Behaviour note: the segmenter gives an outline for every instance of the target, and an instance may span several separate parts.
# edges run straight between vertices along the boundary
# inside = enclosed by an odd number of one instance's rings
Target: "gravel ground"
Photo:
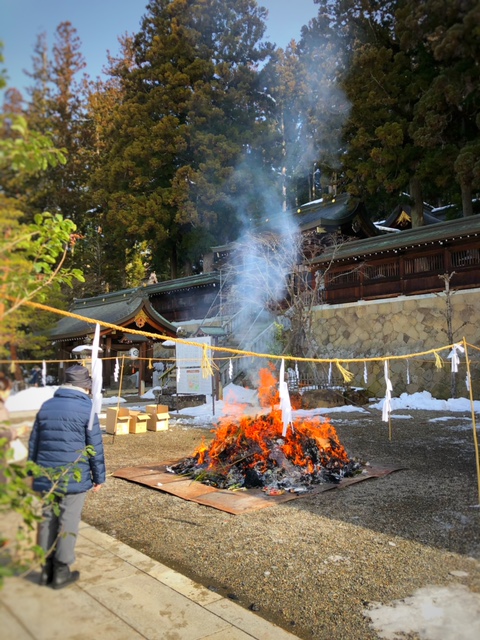
[[[392,440],[378,410],[367,413],[334,413],[331,420],[350,456],[371,464],[392,465],[404,468],[381,479],[371,479],[352,486],[294,500],[286,504],[239,516],[232,515],[110,476],[101,492],[88,496],[83,516],[85,521],[163,563],[230,598],[306,640],[332,639],[367,640],[383,637],[370,626],[369,607],[409,597],[423,587],[462,585],[480,594],[480,511],[474,445],[469,414],[448,414],[448,419],[438,412],[410,411],[392,418]],[[168,462],[191,455],[203,438],[213,437],[208,428],[199,428],[172,420],[169,431],[104,438],[109,474],[122,467]],[[414,633],[402,637],[418,638]]]

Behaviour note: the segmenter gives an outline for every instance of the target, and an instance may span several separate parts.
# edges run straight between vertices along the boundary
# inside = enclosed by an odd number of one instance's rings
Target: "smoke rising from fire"
[[[241,339],[240,349],[271,352],[274,347],[272,339],[264,344],[254,344],[254,339],[276,319],[276,311],[279,304],[285,296],[287,279],[298,256],[298,229],[293,219],[291,212],[282,210],[282,203],[278,193],[263,171],[253,169],[250,163],[249,171],[258,217],[252,216],[252,204],[251,193],[242,193],[236,202],[242,233],[234,245],[234,249],[228,261],[225,280],[228,284],[230,313],[235,316],[236,333]],[[251,370],[264,366],[266,362],[252,362]],[[245,163],[240,170],[245,175]]]
[[[298,166],[297,170],[307,169],[313,166],[327,166],[331,171],[340,169],[340,160],[344,150],[342,146],[342,131],[350,112],[351,105],[341,85],[341,79],[347,67],[347,58],[340,35],[332,28],[329,17],[320,11],[318,16],[311,21],[302,31],[302,38],[298,47],[299,64],[302,81],[299,93],[300,97],[297,103],[297,119],[300,136],[300,152],[296,158],[289,158],[293,166]]]
[[[301,259],[299,236],[299,222],[295,212],[297,206],[311,199],[317,199],[320,194],[315,188],[314,172],[328,165],[332,171],[337,167],[342,150],[340,142],[343,125],[351,108],[338,80],[344,64],[340,41],[332,31],[319,29],[319,23],[314,20],[303,30],[300,45],[292,43],[285,52],[279,50],[274,73],[281,80],[277,87],[266,90],[275,106],[275,115],[279,137],[277,143],[282,150],[282,156],[269,160],[256,154],[250,148],[232,179],[235,207],[241,230],[227,272],[232,304],[230,310],[237,314],[237,332],[244,339],[239,348],[273,353],[274,344],[260,348],[252,343],[264,326],[273,321],[285,297],[288,280]],[[307,193],[298,186],[299,182],[309,185]]]

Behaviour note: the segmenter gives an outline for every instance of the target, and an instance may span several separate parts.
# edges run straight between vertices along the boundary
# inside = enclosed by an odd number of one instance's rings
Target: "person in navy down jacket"
[[[65,370],[65,383],[57,389],[52,398],[43,403],[36,417],[29,441],[29,459],[46,468],[75,467],[81,471],[81,482],[70,476],[55,489],[59,496],[55,498],[59,506],[58,517],[50,504],[44,507],[38,530],[38,543],[46,553],[46,562],[41,571],[40,585],[51,585],[55,590],[64,587],[78,580],[80,572],[69,569],[75,559],[75,547],[82,511],[87,493],[91,488],[96,493],[105,481],[106,474],[103,443],[97,415],[95,415],[92,429],[88,428],[92,404],[89,394],[92,382],[87,369],[78,363]],[[41,493],[49,492],[52,482],[45,476],[34,478],[33,489]],[[96,455],[79,458],[87,445],[92,445]]]

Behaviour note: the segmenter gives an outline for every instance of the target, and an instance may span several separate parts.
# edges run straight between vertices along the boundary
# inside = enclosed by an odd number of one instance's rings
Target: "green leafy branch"
[[[35,215],[33,223],[26,225],[12,225],[8,228],[4,228],[0,243],[0,286],[4,299],[9,302],[3,307],[0,319],[13,312],[28,300],[35,299],[41,301],[47,295],[49,287],[53,282],[66,284],[71,287],[74,279],[85,282],[81,270],[64,268],[64,264],[70,248],[78,237],[75,233],[77,227],[70,219],[64,219],[62,215],[45,213]]]
[[[30,130],[26,119],[22,116],[16,115],[2,116],[0,123],[13,135],[2,140],[0,147],[0,169],[6,167],[16,171],[21,171],[25,173],[34,174],[40,171],[44,171],[48,168],[66,164],[66,149],[58,149],[54,147],[51,136]]]
[[[32,223],[28,224],[20,222],[23,216],[18,199],[8,197],[0,191],[0,321],[31,299],[44,300],[51,284],[65,284],[71,287],[74,279],[84,282],[83,273],[78,269],[65,267],[65,261],[71,248],[79,237],[75,223],[59,214],[45,212],[34,215]],[[0,171],[13,171],[24,175],[33,174],[66,162],[66,149],[56,149],[53,145],[51,137],[29,129],[27,121],[24,117],[15,115],[0,116],[0,126],[7,134],[0,139]]]

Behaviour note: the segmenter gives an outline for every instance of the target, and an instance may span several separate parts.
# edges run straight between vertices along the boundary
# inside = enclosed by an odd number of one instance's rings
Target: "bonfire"
[[[213,431],[215,438],[207,445],[204,441],[191,456],[168,468],[171,472],[188,476],[202,483],[222,489],[246,489],[260,487],[271,496],[288,491],[299,493],[311,490],[314,485],[325,482],[338,483],[344,477],[348,477],[360,472],[360,463],[350,459],[333,426],[326,417],[294,420],[285,431],[281,412],[278,405],[279,400],[275,377],[270,369],[265,369],[260,372],[259,402],[263,408],[269,407],[269,411],[253,417],[242,414],[242,406],[232,407],[231,415],[221,418]]]

